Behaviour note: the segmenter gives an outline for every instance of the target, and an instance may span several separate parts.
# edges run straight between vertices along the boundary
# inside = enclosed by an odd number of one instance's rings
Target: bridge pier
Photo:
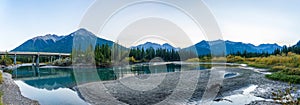
[[[52,64],[53,62],[53,56],[51,56],[50,61]]]
[[[16,58],[17,60],[17,55],[15,53],[14,58],[14,65],[18,64],[17,63]]]
[[[68,53],[57,53],[41,52],[0,52],[0,56],[3,55],[9,55],[12,59],[13,57],[13,64],[15,64],[16,66],[17,62],[17,56],[27,56],[31,57],[32,55],[32,65],[35,66],[33,65],[39,66],[39,56],[47,56],[45,57],[50,56],[51,58],[51,62],[53,62],[53,60],[57,59],[58,56],[60,60],[61,59],[64,57],[72,55]]]
[[[35,56],[32,56],[32,64],[34,67]]]
[[[62,58],[60,54],[59,56],[59,60],[63,59]]]
[[[36,66],[39,66],[39,55],[36,55]]]

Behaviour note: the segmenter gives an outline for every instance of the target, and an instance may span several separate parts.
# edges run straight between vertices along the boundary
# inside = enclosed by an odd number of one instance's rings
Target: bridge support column
[[[60,61],[62,58],[60,54],[59,57]]]
[[[17,60],[17,55],[15,53],[14,58],[14,65],[18,64],[17,63],[16,58]]]
[[[32,56],[32,66],[34,66],[35,56]]]
[[[53,62],[53,56],[51,56],[50,61],[52,64]]]
[[[39,66],[39,55],[36,55],[36,66]]]

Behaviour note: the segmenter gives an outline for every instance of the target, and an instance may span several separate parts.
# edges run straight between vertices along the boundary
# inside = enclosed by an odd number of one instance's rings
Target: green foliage
[[[70,58],[66,58],[64,59],[58,59],[53,62],[53,65],[58,66],[70,66],[72,64],[72,60]]]
[[[230,63],[234,63],[235,62],[240,63],[245,61],[245,58],[240,57],[242,56],[236,56],[231,55],[227,56],[227,62]]]
[[[245,62],[249,65],[248,66],[259,68],[268,68],[269,66],[265,64],[261,63],[253,62]]]
[[[131,63],[133,63],[137,62],[135,58],[133,57],[126,57],[126,60]]]
[[[9,57],[7,51],[6,54],[1,57],[0,61],[0,65],[5,65],[6,66],[14,64],[13,63],[12,59],[10,58]]]
[[[272,72],[277,72],[283,70],[284,70],[288,67],[284,66],[274,66],[270,68],[272,69],[268,70]]]
[[[297,45],[290,47],[288,47],[288,52],[292,52],[298,54],[300,54],[300,47],[298,43]]]
[[[300,76],[300,68],[286,68],[282,70],[282,72],[288,75],[296,75]]]
[[[100,44],[96,45],[94,53],[95,55],[95,61],[97,66],[105,66],[110,65],[111,61],[112,57],[111,59],[111,49],[108,44],[103,45],[105,44],[99,45]]]
[[[185,61],[187,62],[200,62],[200,59],[198,58],[191,58],[187,60]]]
[[[229,55],[235,56],[239,56],[245,58],[260,57],[267,57],[271,55],[267,52],[259,52],[261,53],[257,52],[247,52],[245,49],[243,52],[237,51],[236,53],[232,53]]]
[[[161,58],[165,61],[179,61],[180,59],[179,52],[174,50],[161,49],[161,48],[156,50],[152,48],[151,48],[144,50],[144,48],[141,49],[137,48],[135,49],[131,49],[129,55],[130,57],[134,57],[137,61],[149,61],[154,58],[156,57],[160,57]]]
[[[298,84],[300,83],[300,76],[298,75],[289,75],[283,72],[278,72],[274,73],[266,75],[266,77],[273,80],[277,80],[285,82],[295,83]]]
[[[287,48],[283,48],[281,52],[278,48],[274,53],[275,55],[257,57],[247,58],[243,58],[240,56],[235,56],[231,55],[227,56],[227,62],[232,62],[245,63],[249,66],[260,68],[266,68],[271,69],[268,71],[274,72],[276,72],[275,73],[268,75],[265,76],[270,79],[282,81],[286,82],[297,83],[299,84],[300,82],[300,55],[290,52],[286,52],[290,50]]]
[[[0,83],[1,85],[4,81],[3,80],[3,74],[4,73],[0,72]]]
[[[0,105],[4,105],[3,102],[2,97],[3,99],[4,92],[0,90],[0,97],[1,101],[0,99]]]

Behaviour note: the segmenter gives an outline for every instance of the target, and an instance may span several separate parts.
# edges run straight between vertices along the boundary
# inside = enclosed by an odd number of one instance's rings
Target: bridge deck
[[[48,56],[70,56],[70,53],[57,53],[43,52],[0,52],[0,55],[6,55],[4,54],[13,55],[33,55]]]

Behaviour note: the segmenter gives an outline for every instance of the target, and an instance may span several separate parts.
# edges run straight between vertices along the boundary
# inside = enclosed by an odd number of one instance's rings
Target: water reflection
[[[79,82],[80,84],[90,82],[100,81],[115,80],[132,76],[137,76],[147,74],[161,73],[170,72],[178,72],[182,70],[202,70],[207,68],[198,64],[191,65],[169,64],[164,65],[160,64],[153,65],[147,64],[138,64],[136,65],[131,65],[120,67],[104,68],[100,68],[96,70],[98,75],[94,75],[95,71],[91,69],[85,68],[76,69],[68,68],[39,68],[34,66],[22,67],[12,71],[12,75],[15,81],[20,88],[23,95],[29,98],[34,99],[41,102],[41,104],[50,105],[60,104],[64,104],[66,101],[71,99],[75,102],[82,103],[83,101],[73,89]],[[74,70],[79,70],[75,72],[80,74],[81,79],[76,81],[74,74]],[[73,104],[72,102],[68,104]],[[72,96],[65,96],[70,95]]]
[[[93,74],[96,73],[92,70],[87,68],[77,69],[80,71],[76,71],[84,78],[78,82],[77,80],[77,83],[83,83],[99,81],[99,77],[101,81],[114,80],[124,78],[131,76],[136,76],[146,74],[150,74],[170,72],[178,72],[182,70],[202,70],[207,68],[208,67],[197,64],[190,65],[170,64],[162,65],[158,64],[154,65],[144,64],[139,64],[135,65],[131,65],[120,67],[105,68],[101,68],[97,69],[98,76]],[[52,90],[52,89],[65,88],[72,88],[76,85],[76,81],[74,75],[74,69],[70,68],[40,68],[33,66],[30,66],[26,67],[21,67],[17,69],[12,72],[12,75],[15,80],[21,80],[25,82],[27,84],[36,87],[36,88]],[[97,76],[98,77],[93,77],[93,76]]]

